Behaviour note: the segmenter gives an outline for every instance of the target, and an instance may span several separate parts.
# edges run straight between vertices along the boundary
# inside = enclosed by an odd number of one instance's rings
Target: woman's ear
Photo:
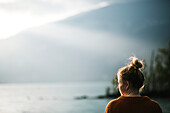
[[[126,88],[125,86],[126,90],[128,90],[130,86],[129,81],[125,81],[126,83]]]

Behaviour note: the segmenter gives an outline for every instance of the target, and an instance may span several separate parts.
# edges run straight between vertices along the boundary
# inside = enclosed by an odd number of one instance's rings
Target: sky
[[[111,3],[119,1],[117,0],[69,0],[0,0],[0,40],[3,39],[10,37],[17,34],[22,31],[33,27],[38,26],[49,23],[55,21],[61,20],[77,14],[95,9],[107,6]]]

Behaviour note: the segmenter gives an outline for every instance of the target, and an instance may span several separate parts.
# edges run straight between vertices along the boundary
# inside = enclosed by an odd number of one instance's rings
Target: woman
[[[130,65],[120,68],[117,74],[118,80],[118,88],[120,92],[121,96],[120,97],[109,102],[107,106],[106,105],[105,113],[162,113],[162,111],[158,103],[150,99],[149,97],[140,95],[140,91],[142,88],[144,84],[144,76],[140,69],[143,68],[143,64],[142,61],[138,61],[138,58],[134,57],[131,57],[132,60]]]

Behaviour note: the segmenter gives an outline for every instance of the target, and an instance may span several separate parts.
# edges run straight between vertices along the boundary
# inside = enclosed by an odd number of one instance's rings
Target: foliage
[[[164,93],[170,94],[170,86],[169,88],[170,84],[170,41],[168,44],[168,48],[159,48],[156,55],[154,55],[154,52],[152,52],[151,57],[150,66],[148,71],[145,65],[145,70],[144,68],[143,72],[145,76],[145,82],[146,80],[145,84],[144,93],[148,94],[150,93],[156,93],[156,95],[160,95]],[[151,94],[153,95],[155,94]]]
[[[156,87],[158,87],[160,91],[165,91],[165,90],[169,92],[170,92],[170,86],[169,88],[170,84],[170,43],[169,41],[169,46],[168,48],[164,48],[158,49],[158,53],[155,58],[155,74],[157,78],[156,77],[157,82],[155,83],[157,83]]]

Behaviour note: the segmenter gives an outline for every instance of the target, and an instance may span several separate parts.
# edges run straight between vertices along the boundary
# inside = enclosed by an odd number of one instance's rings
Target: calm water
[[[81,113],[103,113],[105,109],[105,107],[110,100],[111,99],[88,99],[76,100],[75,97],[80,96],[87,95],[91,97],[94,97],[99,95],[103,95],[107,86],[111,86],[112,85],[108,82],[91,82],[87,83],[66,83],[44,84],[1,84],[0,87],[0,113]],[[170,113],[170,99],[153,99],[157,101],[158,101],[163,109],[164,113]]]

